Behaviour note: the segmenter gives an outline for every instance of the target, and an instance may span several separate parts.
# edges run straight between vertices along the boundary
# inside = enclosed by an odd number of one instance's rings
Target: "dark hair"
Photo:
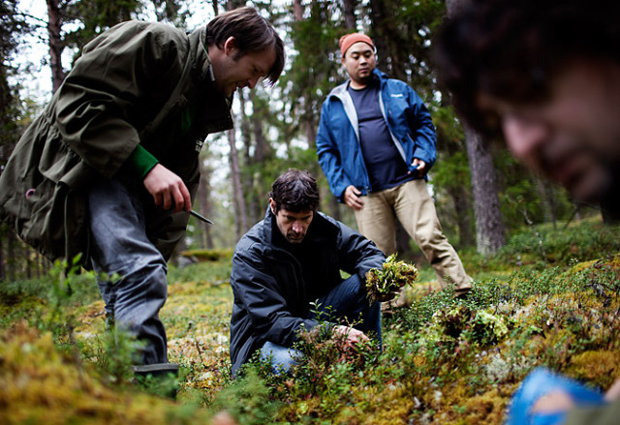
[[[295,169],[289,169],[278,177],[274,182],[269,196],[275,203],[275,210],[276,214],[280,209],[285,209],[292,212],[311,211],[315,211],[319,208],[320,197],[317,183],[315,178],[308,172]]]
[[[283,42],[271,24],[264,18],[258,14],[257,10],[251,7],[242,7],[222,13],[208,23],[206,41],[208,47],[214,45],[221,49],[229,37],[234,37],[240,52],[239,57],[249,53],[262,52],[274,47],[276,55],[276,59],[267,76],[267,80],[272,85],[276,83],[280,76],[284,67],[285,57]]]
[[[620,26],[617,21],[620,14],[620,2],[602,0],[470,0],[467,6],[444,24],[434,42],[434,59],[440,83],[452,93],[454,105],[460,114],[476,129],[490,135],[497,134],[499,127],[498,118],[476,107],[476,98],[481,92],[512,103],[531,103],[546,100],[552,80],[571,60],[579,58],[620,61]]]

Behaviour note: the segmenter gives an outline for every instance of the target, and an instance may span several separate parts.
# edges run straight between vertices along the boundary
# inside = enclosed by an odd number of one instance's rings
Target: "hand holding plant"
[[[416,267],[403,261],[396,261],[396,256],[393,254],[386,259],[381,270],[374,268],[370,269],[366,274],[366,287],[369,299],[371,303],[377,301],[383,302],[388,301],[397,296],[401,288],[407,285],[413,285],[418,275],[418,271]]]

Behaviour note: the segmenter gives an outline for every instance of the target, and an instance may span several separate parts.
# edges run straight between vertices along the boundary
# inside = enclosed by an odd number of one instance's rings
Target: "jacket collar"
[[[341,99],[348,89],[350,85],[351,79],[347,79],[346,81],[341,84],[337,86],[329,93],[327,97],[329,98],[333,96],[337,97]],[[388,77],[386,73],[380,71],[377,67],[373,70],[373,74],[380,82],[382,86],[384,82]]]
[[[195,63],[194,67],[199,73],[199,78],[201,82],[209,82],[214,85],[215,79],[212,67],[212,62],[208,54],[208,50],[206,42],[207,31],[206,26],[198,29],[192,32],[189,37],[190,39],[190,44],[195,51]],[[224,97],[230,106],[232,103],[233,95],[228,97]]]
[[[190,47],[193,59],[193,67],[197,72],[197,76],[200,81],[207,81],[214,82],[215,80],[213,74],[211,61],[207,51],[206,40],[206,27],[204,26],[195,30],[189,34]]]
[[[217,92],[215,88],[215,80],[212,68],[212,63],[207,51],[206,38],[207,33],[206,26],[197,29],[189,34],[190,52],[190,56],[192,59],[192,78],[194,78],[197,87],[207,91],[211,100],[209,106],[204,112],[204,116],[198,118],[208,123],[207,129],[210,133],[222,131],[233,128],[233,122],[230,113],[230,108],[232,104],[233,96],[226,97]]]

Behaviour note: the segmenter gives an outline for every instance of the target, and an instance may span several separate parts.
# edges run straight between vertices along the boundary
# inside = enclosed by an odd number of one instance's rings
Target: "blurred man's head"
[[[567,187],[577,199],[592,200],[602,197],[613,182],[620,159],[620,48],[620,27],[617,23],[620,7],[617,3],[600,0],[587,0],[546,1],[475,0],[445,26],[436,41],[435,57],[441,80],[453,94],[455,106],[472,127],[492,137],[502,134],[513,154],[531,167]]]
[[[287,241],[291,243],[298,243],[302,242],[318,208],[320,200],[318,186],[316,180],[307,172],[294,169],[290,169],[278,177],[273,184],[269,200],[271,212],[275,215],[278,228]]]

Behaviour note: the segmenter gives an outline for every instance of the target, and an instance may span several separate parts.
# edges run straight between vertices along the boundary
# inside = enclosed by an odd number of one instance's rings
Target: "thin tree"
[[[241,169],[239,161],[239,154],[236,145],[236,136],[235,129],[227,131],[227,137],[229,145],[229,154],[230,176],[232,185],[235,226],[236,241],[240,238],[248,228],[247,209],[241,182]],[[243,2],[236,0],[229,0],[227,3],[227,10],[233,10],[238,7],[243,6]]]
[[[356,19],[355,12],[356,6],[358,2],[357,0],[343,0],[343,12],[345,24],[345,28],[348,30],[355,30],[356,26]]]
[[[200,212],[207,217],[211,217],[212,213],[211,192],[212,192],[211,181],[213,170],[210,166],[208,166],[206,161],[200,161],[200,183],[197,194],[197,199]],[[214,245],[211,226],[201,224],[200,226],[201,231],[199,233],[202,239],[202,246],[208,249],[213,249]]]
[[[46,0],[48,15],[48,20],[47,27],[51,74],[52,78],[52,92],[55,92],[60,87],[66,76],[62,63],[62,53],[65,47],[62,39],[61,32],[63,19],[61,13],[59,0]]]
[[[354,10],[358,0],[345,0],[342,5],[337,2],[315,0],[306,5],[300,0],[294,0],[290,35],[293,42],[293,51],[300,52],[291,59],[291,67],[283,78],[284,95],[288,100],[285,104],[285,116],[290,118],[291,124],[287,130],[287,138],[292,139],[298,136],[307,142],[308,149],[314,151],[322,103],[329,92],[340,78],[340,65],[337,54],[339,37],[355,30],[355,17]],[[342,219],[340,206],[336,198],[330,194],[326,184],[320,186],[325,188],[322,198],[328,200],[328,214],[337,219]],[[308,170],[320,178],[321,171],[315,158],[312,158],[312,163],[307,165]]]
[[[228,130],[227,134],[230,151],[229,156],[232,186],[235,224],[235,230],[236,240],[239,240],[244,233],[248,228],[246,206],[241,183],[241,175],[238,152],[236,146],[235,130]]]
[[[9,77],[18,73],[20,71],[11,65],[11,58],[17,50],[20,38],[32,30],[31,26],[26,22],[26,17],[17,10],[17,0],[1,0],[0,5],[0,173],[3,169],[19,137],[22,129],[20,123],[20,114],[18,106],[18,97],[16,93],[16,88],[9,83]],[[14,266],[22,258],[16,258],[13,254],[14,243],[16,239],[14,230],[4,224],[0,224],[0,280],[15,277]]]
[[[249,222],[254,223],[258,221],[258,200],[256,196],[253,196],[255,187],[254,180],[254,172],[253,167],[254,159],[252,154],[253,148],[252,131],[250,117],[246,112],[246,105],[250,103],[253,96],[251,91],[248,95],[247,91],[242,90],[238,92],[238,97],[240,101],[241,108],[240,121],[241,138],[243,143],[243,158],[245,163],[243,168],[244,194],[244,199],[248,210],[246,210]]]

